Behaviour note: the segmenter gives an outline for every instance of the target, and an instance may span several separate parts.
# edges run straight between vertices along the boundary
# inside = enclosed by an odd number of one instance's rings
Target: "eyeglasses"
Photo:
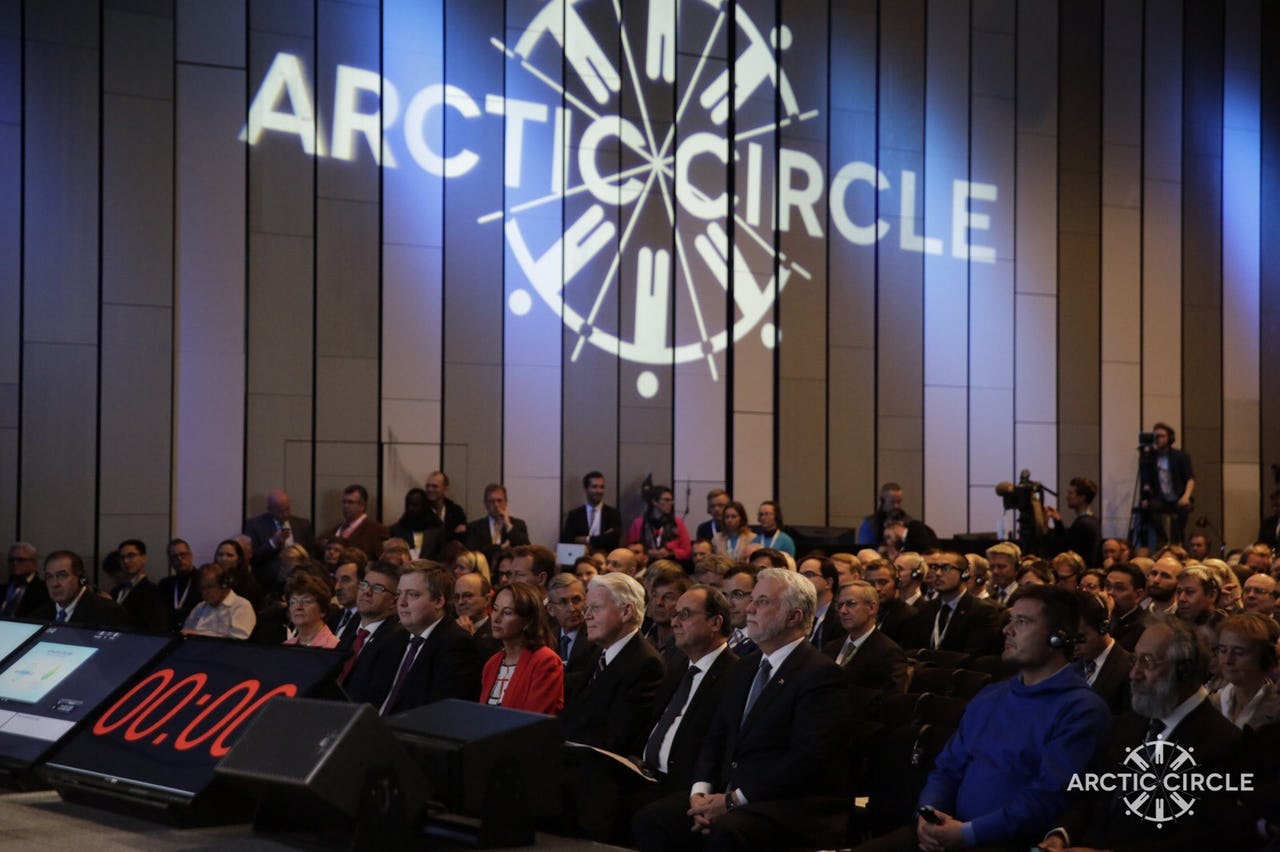
[[[318,603],[315,597],[310,595],[306,595],[304,596],[293,596],[288,599],[288,604],[290,607],[299,606],[305,606]]]
[[[372,583],[363,580],[358,583],[358,587],[361,592],[371,591],[380,594],[395,594],[394,591],[379,583]]]
[[[750,599],[752,592],[748,590],[733,590],[728,593],[728,597],[734,600],[740,601]]]
[[[705,616],[706,612],[693,610],[686,608],[682,608],[671,613],[672,620],[677,618],[682,621],[686,621],[691,619],[696,616]]]
[[[865,604],[869,605],[869,602],[856,599],[849,600],[843,600],[836,603],[837,610],[852,609],[861,604]]]
[[[1146,671],[1151,671],[1162,665],[1166,662],[1165,658],[1156,656],[1149,654],[1136,655],[1133,659],[1133,667],[1140,668]]]

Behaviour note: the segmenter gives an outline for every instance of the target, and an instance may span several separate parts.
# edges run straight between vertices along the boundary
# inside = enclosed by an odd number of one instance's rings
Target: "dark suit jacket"
[[[620,546],[622,527],[621,514],[617,508],[602,503],[601,508],[600,534],[592,537],[588,543],[589,547],[599,550],[612,550]],[[576,538],[587,535],[589,530],[585,505],[580,505],[566,514],[560,538],[560,542],[573,542]]]
[[[26,588],[16,603],[16,611],[6,616],[13,618],[26,618],[50,602],[48,591],[45,583],[37,573],[26,584]],[[10,584],[6,584],[0,592],[0,606],[7,598]]]
[[[918,615],[917,609],[899,598],[895,598],[889,602],[881,604],[878,619],[878,629],[882,631],[899,645],[906,647],[913,641],[915,627],[914,622]]]
[[[253,552],[250,561],[255,577],[264,588],[271,589],[278,588],[283,580],[278,571],[279,551],[269,543],[277,530],[275,519],[268,512],[245,520],[241,531],[252,539]],[[300,517],[291,517],[289,521],[295,543],[302,545],[313,557],[319,555],[311,520]]]
[[[711,518],[698,525],[694,539],[696,541],[712,541],[716,532],[715,523]]]
[[[366,514],[365,519],[348,538],[340,538],[339,532],[345,524],[340,523],[333,528],[327,537],[328,540],[343,540],[347,546],[360,549],[370,561],[377,559],[380,555],[382,543],[390,536],[389,529]]]
[[[1218,848],[1222,849],[1249,848],[1232,835],[1231,827],[1220,817],[1231,795],[1204,793],[1192,813],[1178,819],[1175,830],[1132,816],[1120,800],[1122,792],[1108,793],[1084,794],[1074,801],[1063,824],[1070,834],[1071,845],[1119,850],[1146,849],[1157,850]],[[1197,772],[1233,771],[1241,734],[1206,699],[1180,722],[1170,735],[1170,740],[1192,751]],[[1114,772],[1120,770],[1128,750],[1144,741],[1149,720],[1134,712],[1119,718],[1093,770],[1097,772]]]
[[[1275,549],[1278,543],[1277,538],[1277,524],[1280,523],[1280,515],[1274,514],[1263,519],[1261,523],[1258,536],[1256,541],[1265,543]]]
[[[1132,655],[1116,641],[1094,680],[1092,687],[1106,702],[1114,716],[1130,711],[1129,673],[1132,667]]]
[[[1131,612],[1112,618],[1110,633],[1117,643],[1130,653],[1134,651],[1138,640],[1145,629],[1145,611],[1140,607],[1135,607]]]
[[[621,755],[634,756],[641,754],[648,735],[655,721],[654,704],[655,696],[664,675],[664,666],[661,656],[637,633],[625,644],[605,670],[575,685],[575,691],[571,695],[566,684],[566,704],[561,717],[565,739],[605,749]]]
[[[336,631],[345,609],[336,605],[325,619],[326,626],[340,638],[338,649],[344,651],[349,650],[357,634],[360,622],[360,616],[358,612],[354,613],[345,626],[341,634]]]
[[[79,626],[86,626],[107,629],[128,629],[136,627],[132,617],[120,606],[113,601],[102,598],[86,587],[67,623]],[[57,612],[55,604],[51,600],[31,615],[31,619],[49,622],[55,622]]]
[[[191,611],[202,601],[199,589],[198,569],[182,580],[185,585],[179,585],[179,577],[172,575],[163,578],[157,586],[161,602],[170,620],[171,629],[177,631],[181,629]],[[177,593],[180,598],[185,588],[185,598],[175,610],[174,603],[175,587],[177,587]]]
[[[460,526],[466,526],[468,522],[465,511],[460,505],[446,497],[444,501],[445,505],[445,514],[442,523],[444,531],[440,541],[441,546],[451,540],[465,540],[465,533],[456,533],[455,529]],[[435,513],[428,511],[434,517],[439,517]]]
[[[832,848],[843,842],[847,819],[847,796],[851,785],[847,765],[831,756],[846,753],[849,725],[845,673],[806,640],[796,646],[773,675],[744,720],[743,711],[759,662],[745,661],[726,676],[723,695],[696,764],[693,780],[709,782],[715,792],[741,788],[750,809],[789,829],[799,846]]]
[[[967,593],[961,596],[952,615],[939,649],[977,655],[999,654],[1004,646],[1001,631],[1001,608],[995,604]],[[916,637],[914,647],[928,649],[934,625],[941,603],[941,598],[934,598],[921,606],[915,627]]]
[[[388,665],[392,668],[392,678],[400,661],[400,655],[393,652],[398,647],[402,654],[404,646],[400,641],[406,632],[394,613],[386,619],[366,640],[343,687],[353,701],[371,703],[376,709],[382,705],[391,681],[382,682],[379,678]],[[387,663],[384,658],[389,654],[394,655],[394,661]]]
[[[687,791],[695,779],[691,776],[695,763],[714,715],[722,700],[726,676],[738,662],[738,658],[726,647],[702,677],[678,725],[668,754],[666,782],[670,788]],[[657,694],[655,702],[655,717],[661,718],[689,668],[686,657],[684,663],[669,670]]]
[[[1078,515],[1069,527],[1064,529],[1060,524],[1054,527],[1053,543],[1057,552],[1073,551],[1082,557],[1087,567],[1096,567],[1101,565],[1101,553],[1102,535],[1100,519],[1094,515]]]
[[[484,621],[471,635],[477,647],[482,664],[503,647],[501,641],[494,638],[492,634],[492,618],[487,616]]]
[[[585,683],[595,666],[599,648],[588,640],[585,625],[579,627],[575,634],[575,638],[571,645],[569,659],[565,668],[565,693],[567,697],[577,692]],[[558,653],[559,647],[560,630],[557,626],[553,631],[556,637]]]
[[[843,640],[846,634],[840,622],[838,609],[833,598],[822,620],[820,628],[816,637],[816,641],[812,643],[819,649],[824,648],[827,643],[836,638]]]
[[[467,532],[465,538],[465,543],[468,549],[482,552],[487,554],[495,547],[491,539],[489,523],[489,517],[486,515],[467,524]],[[500,546],[511,547],[530,544],[527,527],[524,520],[514,517],[510,517],[510,524],[504,531],[503,540]]]
[[[171,616],[168,609],[163,603],[157,585],[147,577],[143,577],[133,587],[120,605],[137,628],[156,633],[171,632]]]
[[[435,627],[420,650],[394,703],[388,707],[386,715],[401,712],[448,698],[475,701],[480,689],[480,675],[483,662],[471,636],[446,615]],[[383,677],[387,687],[381,691],[386,696],[393,684],[410,637],[407,631],[390,644],[383,658]]]
[[[907,691],[909,679],[906,654],[902,647],[877,628],[869,634],[857,651],[842,667],[849,685],[895,693],[903,693]],[[847,634],[825,644],[822,651],[829,659],[836,660],[847,638]]]

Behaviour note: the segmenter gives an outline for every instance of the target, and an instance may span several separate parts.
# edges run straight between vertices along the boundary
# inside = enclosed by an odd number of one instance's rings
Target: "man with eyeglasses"
[[[1276,579],[1267,574],[1254,574],[1245,581],[1243,589],[1243,607],[1245,612],[1254,612],[1267,618],[1274,619],[1277,600],[1277,583]]]
[[[569,694],[574,691],[589,677],[599,649],[587,638],[584,619],[586,585],[573,574],[563,572],[555,575],[548,585],[548,611],[555,625],[554,632],[557,639],[557,650],[565,666],[565,693]]]
[[[907,657],[901,646],[878,629],[876,625],[880,602],[876,588],[866,581],[854,580],[841,585],[834,607],[838,612],[843,635],[827,642],[821,650],[842,668],[850,686],[890,693],[906,693],[908,685]]]
[[[397,565],[383,560],[367,563],[357,586],[356,607],[360,617],[357,633],[351,647],[351,655],[340,674],[339,681],[353,700],[376,703],[376,673],[380,668],[380,662],[387,649],[395,645],[395,640],[405,632],[396,616],[397,582]]]
[[[877,593],[879,602],[876,619],[877,628],[901,647],[914,635],[914,621],[918,615],[916,608],[904,602],[900,595],[898,570],[891,561],[880,558],[868,563],[863,572],[864,579],[873,586]]]
[[[730,607],[730,622],[732,630],[728,641],[729,647],[739,658],[744,657],[756,651],[758,647],[746,633],[747,611],[758,570],[749,566],[741,566],[728,570],[722,588]]]
[[[160,597],[159,589],[146,573],[147,557],[146,545],[139,539],[128,539],[120,544],[117,549],[122,569],[121,581],[113,593],[114,600],[122,607],[137,626],[151,632],[162,633],[171,631],[171,624]]]
[[[1174,617],[1156,617],[1139,639],[1129,676],[1133,714],[1120,717],[1092,769],[1099,773],[1123,771],[1136,752],[1146,764],[1162,753],[1161,765],[1170,766],[1183,752],[1160,745],[1169,742],[1193,755],[1193,772],[1201,776],[1236,769],[1241,732],[1214,708],[1203,685],[1209,674],[1210,648],[1195,627]],[[1075,847],[1120,849],[1125,848],[1232,849],[1253,847],[1232,833],[1235,826],[1224,816],[1233,805],[1234,793],[1205,791],[1194,792],[1195,808],[1178,819],[1174,836],[1164,824],[1134,817],[1120,798],[1133,795],[1133,791],[1085,792],[1072,806],[1060,826],[1041,842],[1042,847],[1053,850]]]
[[[254,629],[257,621],[255,612],[251,604],[233,591],[234,579],[229,568],[215,563],[207,563],[199,569],[197,580],[201,602],[194,607],[184,623],[182,631],[183,635],[207,636],[243,640],[247,640]]]
[[[486,660],[501,647],[501,642],[493,637],[491,616],[493,595],[490,583],[483,575],[477,572],[471,572],[455,578],[453,600],[457,624],[470,634],[476,643],[482,660]]]
[[[38,554],[34,546],[25,542],[17,542],[9,548],[7,559],[9,574],[9,581],[0,595],[0,617],[11,618],[22,618],[26,617],[49,602],[49,595],[44,583],[40,582],[37,576]]]
[[[1146,575],[1136,566],[1130,563],[1113,563],[1107,570],[1104,589],[1113,601],[1109,633],[1123,649],[1132,653],[1145,627],[1145,612],[1141,605],[1146,589]]]
[[[976,656],[999,653],[1001,645],[1000,610],[996,605],[967,594],[966,585],[970,573],[968,563],[963,555],[953,552],[935,552],[926,557],[926,565],[932,575],[937,597],[922,604],[916,626],[916,637],[912,647],[960,652]]]

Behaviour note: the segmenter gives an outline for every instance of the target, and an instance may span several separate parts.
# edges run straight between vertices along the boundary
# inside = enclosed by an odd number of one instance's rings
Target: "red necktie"
[[[368,629],[360,627],[351,647],[351,653],[344,665],[338,679],[339,684],[345,683],[364,644],[370,633]]]

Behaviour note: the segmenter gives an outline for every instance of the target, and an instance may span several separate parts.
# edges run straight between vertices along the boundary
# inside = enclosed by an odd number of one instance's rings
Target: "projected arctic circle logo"
[[[705,38],[695,65],[677,81],[676,3],[650,3],[642,34],[633,34],[614,3],[621,70],[598,44],[575,6],[550,0],[511,47],[493,41],[510,59],[566,104],[564,137],[576,151],[577,181],[553,188],[549,194],[481,219],[504,218],[508,246],[534,291],[577,337],[570,356],[576,360],[586,343],[634,363],[660,365],[705,360],[713,378],[718,378],[714,354],[726,348],[730,331],[722,327],[731,268],[733,272],[733,340],[738,340],[757,327],[793,274],[809,280],[811,273],[772,244],[762,212],[764,159],[774,155],[752,139],[818,116],[818,110],[803,111],[775,56],[792,48],[792,32],[786,25],[763,32],[740,5],[729,24],[728,4],[706,1],[682,4],[705,17],[688,28]],[[581,194],[591,202],[566,211],[565,226],[550,245],[538,245],[521,222],[523,212]],[[620,299],[633,294],[630,338],[604,308],[615,285]],[[729,26],[736,26],[737,58],[713,70],[708,59]],[[675,340],[670,315],[675,305],[693,314],[698,336]],[[732,205],[723,178],[731,155],[745,172]],[[532,306],[528,293],[517,288],[507,300],[512,313],[523,316]],[[637,378],[638,393],[651,397],[658,389],[657,375],[646,371]],[[657,213],[662,240],[645,240],[643,222]],[[556,69],[579,80],[582,95],[555,80]],[[806,182],[810,206],[823,186],[820,172]],[[675,105],[674,121],[657,122],[658,104]],[[766,347],[775,344],[776,328],[764,322],[760,336]],[[799,169],[788,152],[780,151],[782,170]],[[619,145],[623,157],[609,157],[602,148]],[[620,117],[624,97],[636,118]],[[731,108],[738,112],[730,141]]]
[[[1253,773],[1198,772],[1193,749],[1165,740],[1137,744],[1126,751],[1120,771],[1109,773],[1076,773],[1068,784],[1068,791],[1118,793],[1127,813],[1162,828],[1184,816],[1193,814],[1197,797],[1206,793],[1229,793],[1253,791]]]

